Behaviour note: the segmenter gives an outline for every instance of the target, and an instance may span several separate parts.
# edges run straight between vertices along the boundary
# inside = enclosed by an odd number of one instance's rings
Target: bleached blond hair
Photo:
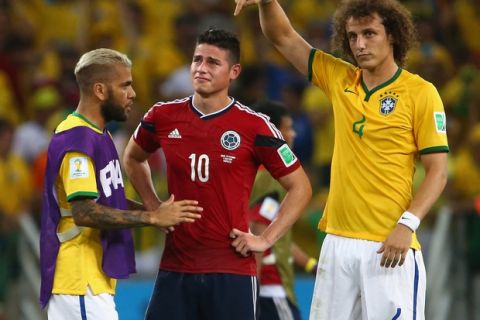
[[[74,73],[81,92],[87,92],[95,82],[110,82],[111,80],[115,65],[124,65],[131,68],[132,64],[131,60],[124,54],[112,49],[100,48],[88,52],[82,55],[76,65]]]

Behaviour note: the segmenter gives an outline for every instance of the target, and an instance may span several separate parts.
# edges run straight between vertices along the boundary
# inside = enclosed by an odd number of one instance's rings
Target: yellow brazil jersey
[[[94,198],[98,197],[94,164],[92,160],[86,154],[75,152],[68,152],[63,159],[55,185],[58,203],[63,215],[56,230],[60,238],[72,238],[61,243],[57,259],[52,294],[86,295],[88,285],[94,294],[107,293],[114,294],[115,290],[116,280],[106,276],[102,270],[102,248],[100,238],[100,230],[86,227],[78,229],[75,225],[71,214],[69,201],[79,196],[84,196]],[[102,135],[100,130],[79,114],[73,113],[66,118],[56,129],[56,133],[80,126],[86,126]]]
[[[335,142],[333,154],[330,191],[322,219],[319,224],[319,228],[329,233],[347,237],[382,242],[394,228],[400,216],[408,207],[412,199],[412,182],[415,169],[415,160],[418,155],[439,152],[449,152],[446,134],[446,120],[443,105],[438,93],[432,84],[400,68],[390,80],[368,91],[362,80],[360,69],[342,60],[313,48],[309,61],[309,78],[313,84],[321,88],[332,102],[335,127]],[[420,245],[414,234],[412,248],[419,249]]]

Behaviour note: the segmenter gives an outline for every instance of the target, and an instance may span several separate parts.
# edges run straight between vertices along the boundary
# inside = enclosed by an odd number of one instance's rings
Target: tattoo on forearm
[[[135,210],[121,210],[112,208],[98,204],[92,200],[80,200],[72,202],[72,213],[76,223],[83,226],[108,229],[116,228],[137,227],[148,225],[145,217],[146,213],[145,211]]]

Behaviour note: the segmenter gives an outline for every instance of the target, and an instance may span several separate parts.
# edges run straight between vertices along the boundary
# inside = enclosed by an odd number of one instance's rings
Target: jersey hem
[[[52,291],[52,295],[68,295],[83,296],[87,295],[87,289],[84,290],[86,291],[76,290],[69,290],[55,289],[53,290]],[[93,294],[95,295],[102,294],[106,293],[107,294],[115,295],[115,290],[100,290],[100,292]]]
[[[386,237],[387,236],[380,236],[369,234],[340,231],[336,231],[329,228],[325,229],[327,230],[321,230],[329,234],[335,235],[337,236],[355,239],[368,241],[379,242],[381,243],[385,241]],[[421,246],[418,240],[413,240],[412,238],[412,244],[411,242],[410,248],[417,250],[421,250]]]

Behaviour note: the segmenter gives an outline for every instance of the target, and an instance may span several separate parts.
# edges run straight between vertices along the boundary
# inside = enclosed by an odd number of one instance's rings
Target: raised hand
[[[155,226],[163,228],[170,227],[177,225],[181,223],[193,223],[202,216],[199,213],[203,211],[203,208],[198,206],[198,201],[194,200],[188,200],[174,201],[174,195],[171,195],[169,199],[161,204],[156,210],[150,212],[150,223]]]
[[[249,6],[258,4],[262,2],[262,0],[235,0],[236,6],[234,13],[234,16],[237,16],[243,8]]]

